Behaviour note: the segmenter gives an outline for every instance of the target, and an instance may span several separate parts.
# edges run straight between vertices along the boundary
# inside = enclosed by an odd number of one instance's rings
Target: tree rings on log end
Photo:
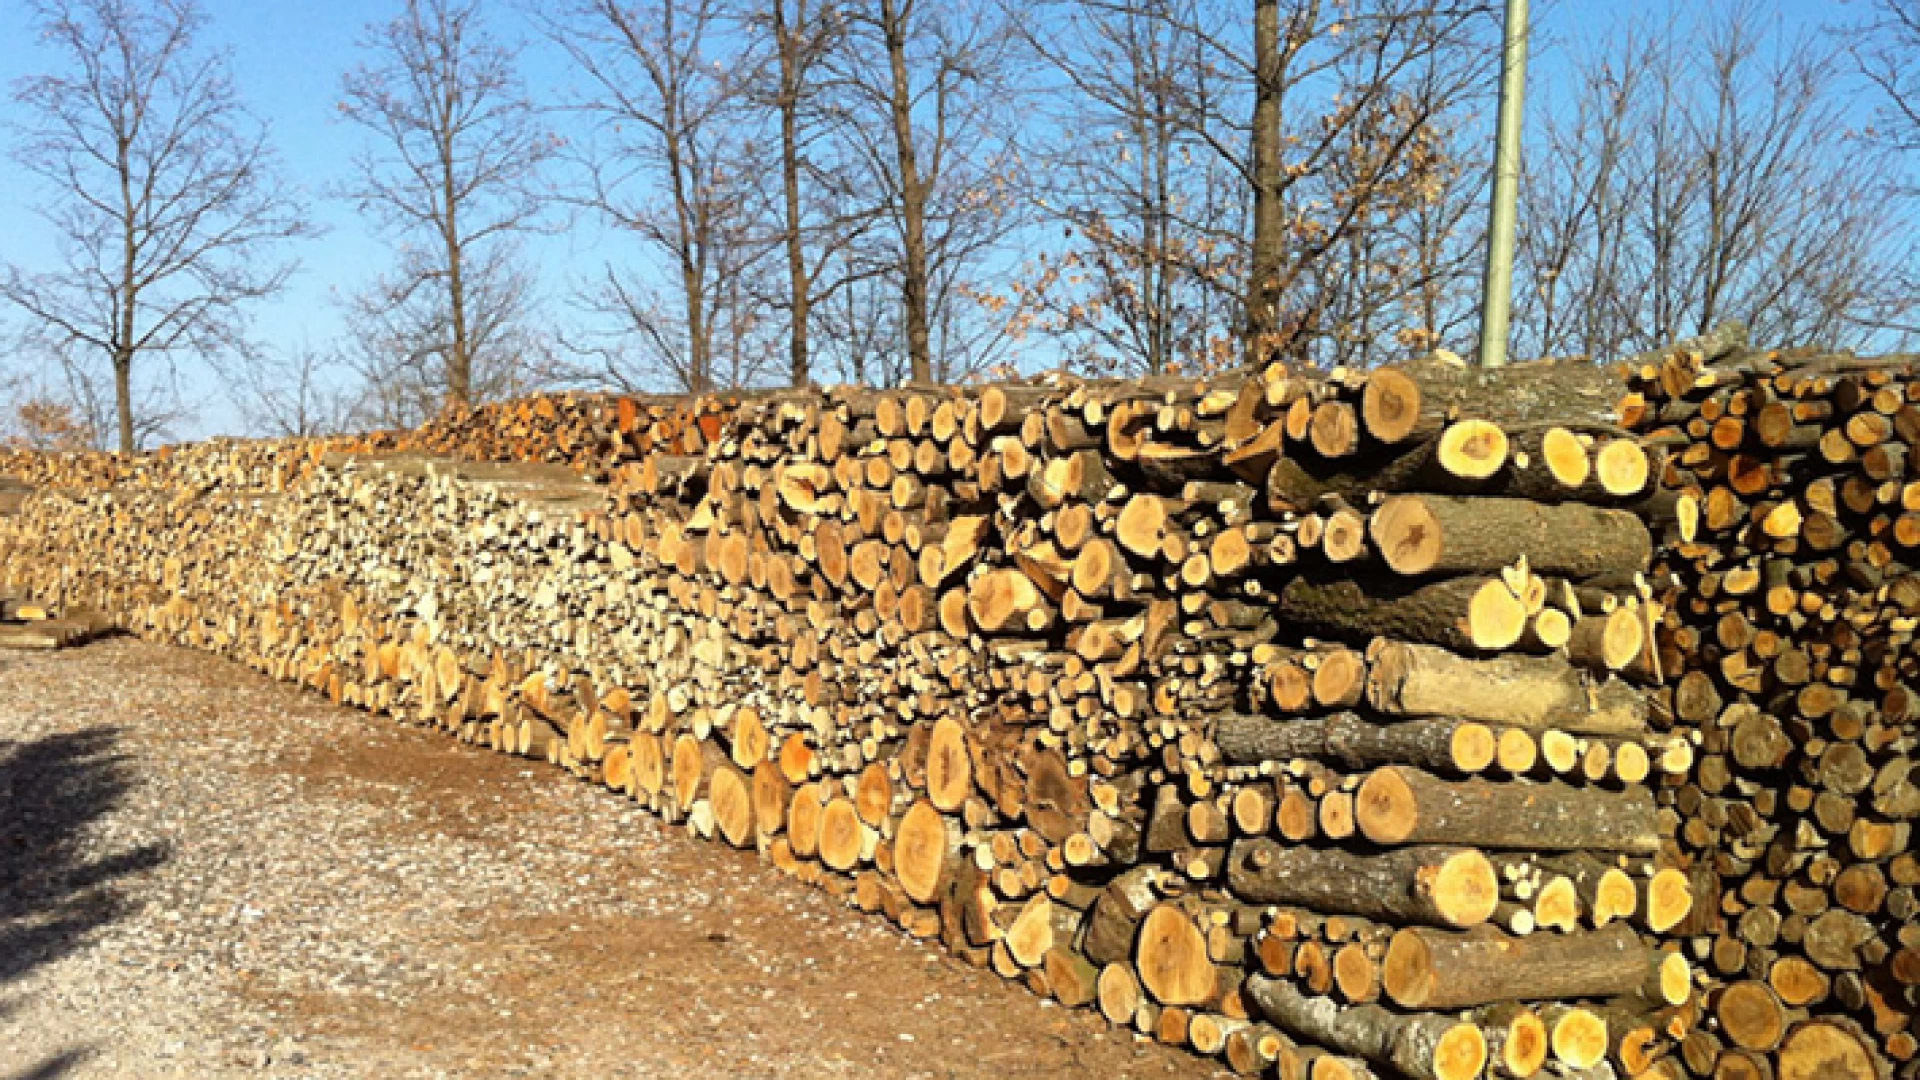
[[[929,797],[935,808],[950,811],[958,810],[972,790],[971,763],[965,730],[959,721],[950,715],[942,717],[934,724],[928,744],[926,771],[926,783]]]
[[[1388,444],[1398,443],[1412,434],[1420,420],[1422,396],[1416,381],[1403,373],[1389,368],[1382,368],[1371,373],[1362,391],[1361,418],[1366,431],[1380,442]]]
[[[1404,842],[1411,833],[1418,819],[1417,799],[1410,785],[1393,768],[1381,768],[1370,774],[1357,793],[1356,815],[1362,832],[1371,842],[1390,845]]]
[[[1494,476],[1506,463],[1509,451],[1508,437],[1498,424],[1482,420],[1462,420],[1451,425],[1441,434],[1437,449],[1437,457],[1442,467],[1448,474],[1463,480],[1483,480]]]
[[[922,800],[914,803],[902,818],[894,837],[895,868],[902,888],[912,900],[924,904],[931,903],[938,897],[948,857],[949,837],[946,818],[929,802]]]
[[[1214,966],[1208,955],[1205,937],[1183,910],[1171,903],[1162,903],[1151,910],[1141,924],[1137,948],[1137,964],[1141,981],[1154,998],[1164,1005],[1193,1005],[1205,1003],[1214,992],[1216,980]]]
[[[1859,1036],[1835,1024],[1819,1021],[1802,1023],[1789,1035],[1778,1056],[1777,1080],[1873,1080],[1878,1075],[1872,1055]]]
[[[1478,1024],[1462,1022],[1449,1027],[1437,1041],[1434,1047],[1432,1059],[1433,1072],[1436,1077],[1457,1077],[1468,1078],[1482,1075],[1488,1060],[1488,1043]]]

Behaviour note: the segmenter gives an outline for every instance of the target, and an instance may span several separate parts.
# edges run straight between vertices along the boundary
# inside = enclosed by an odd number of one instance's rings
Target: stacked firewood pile
[[[536,396],[448,412],[412,432],[382,432],[364,438],[354,449],[432,452],[477,461],[565,464],[593,480],[606,480],[621,463],[639,460],[655,452],[677,455],[701,455],[745,398],[770,396],[737,392],[704,396],[614,397],[569,392]]]
[[[1695,1074],[1746,1078],[1788,1073],[1786,1060],[1820,1060],[1828,1071],[1793,1075],[1862,1075],[1875,1055],[1905,1078],[1920,1075],[1913,1019],[1920,1002],[1920,865],[1910,841],[1920,795],[1912,774],[1920,665],[1912,646],[1920,609],[1920,368],[1911,361],[1721,350],[1682,352],[1635,370],[1623,414],[1665,452],[1664,486],[1685,502],[1678,532],[1658,558],[1667,615],[1656,639],[1670,681],[1654,711],[1661,727],[1691,735],[1698,747],[1693,769],[1662,786],[1662,813],[1675,827],[1673,862],[1688,871],[1697,900],[1695,912],[1674,930],[1709,980],[1702,1005],[1716,1022],[1685,1037],[1681,1057]]]
[[[1618,377],[1590,367],[1527,364],[1493,375],[1425,362],[1366,374],[1269,371],[1226,381],[1056,382],[946,390],[793,392],[717,399],[542,398],[451,418],[419,433],[346,443],[208,445],[70,485],[59,460],[31,466],[44,489],[0,529],[5,583],[49,601],[94,604],[139,633],[232,656],[350,703],[565,767],[705,836],[740,847],[1009,979],[1251,1073],[1326,1078],[1747,1075],[1868,1077],[1892,1044],[1782,998],[1777,1039],[1749,1048],[1744,981],[1697,989],[1724,958],[1697,945],[1727,908],[1702,873],[1703,853],[1733,859],[1739,786],[1711,732],[1670,716],[1696,660],[1653,630],[1695,617],[1648,569],[1694,551],[1705,500],[1655,478],[1681,469],[1618,424]]]

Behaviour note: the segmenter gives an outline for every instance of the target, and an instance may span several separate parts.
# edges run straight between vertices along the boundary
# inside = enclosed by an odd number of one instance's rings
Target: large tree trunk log
[[[1402,642],[1379,642],[1369,652],[1368,703],[1382,712],[1405,716],[1455,716],[1534,729],[1552,728],[1584,734],[1642,734],[1646,728],[1647,708],[1643,693],[1616,679],[1596,684],[1563,660],[1549,657],[1502,656],[1483,660],[1469,659],[1444,649]]]
[[[1371,919],[1461,928],[1481,924],[1492,916],[1500,894],[1494,869],[1485,856],[1472,849],[1433,847],[1405,848],[1370,854],[1279,844],[1265,838],[1236,841],[1228,859],[1228,883],[1235,896],[1248,901],[1297,905],[1330,914],[1351,914]]]
[[[1777,1080],[1875,1080],[1880,1074],[1872,1053],[1861,1036],[1841,1025],[1819,1021],[1802,1023],[1788,1035],[1779,1052]]]
[[[1342,1006],[1330,998],[1309,996],[1285,981],[1255,975],[1244,984],[1245,995],[1271,1023],[1296,1038],[1359,1058],[1414,1080],[1471,1080],[1480,1076],[1487,1060],[1487,1042],[1477,1025],[1437,1015],[1400,1015],[1378,1005]]]
[[[1142,984],[1163,1005],[1181,1006],[1203,1004],[1217,991],[1216,969],[1208,953],[1206,938],[1186,912],[1172,903],[1162,903],[1151,910],[1141,924],[1136,949],[1136,963]]]
[[[1413,433],[1435,430],[1442,424],[1465,418],[1487,419],[1511,428],[1563,423],[1583,427],[1612,427],[1619,390],[1618,375],[1604,365],[1543,360],[1491,369],[1421,360],[1386,368],[1418,388],[1418,421],[1399,423]],[[1402,404],[1396,413],[1409,412]],[[1407,393],[1396,384],[1402,397]]]
[[[1375,494],[1412,491],[1499,492],[1503,486],[1499,478],[1506,474],[1510,443],[1499,426],[1477,420],[1452,426],[1414,444],[1391,461],[1369,468],[1306,461],[1282,456],[1274,461],[1266,477],[1267,506],[1275,512],[1304,512],[1330,496],[1361,507],[1370,504]]]
[[[1382,974],[1385,992],[1391,1001],[1408,1009],[1447,1010],[1514,1000],[1544,1000],[1618,997],[1633,993],[1646,983],[1658,958],[1631,929],[1617,924],[1591,933],[1547,934],[1512,937],[1486,926],[1462,933],[1410,927],[1396,932],[1389,946]]]
[[[1591,850],[1654,853],[1661,846],[1652,794],[1639,788],[1618,792],[1553,783],[1465,781],[1446,781],[1409,767],[1389,766],[1375,770],[1360,787],[1355,803],[1356,822],[1367,839],[1379,844],[1460,844],[1518,850],[1565,851]]]
[[[1373,515],[1369,532],[1387,564],[1400,574],[1491,572],[1524,559],[1533,572],[1582,578],[1644,570],[1651,557],[1651,538],[1644,524],[1631,513],[1573,503],[1552,505],[1514,499],[1468,498],[1433,495],[1401,495],[1387,500]]]
[[[1292,720],[1233,713],[1221,715],[1214,723],[1214,738],[1227,762],[1251,765],[1266,761],[1285,762],[1308,757],[1346,768],[1364,768],[1387,764],[1408,764],[1438,772],[1479,773],[1495,759],[1496,743],[1492,729],[1476,721],[1441,718],[1425,718],[1382,724],[1345,712],[1317,718]]]
[[[1500,650],[1518,643],[1527,623],[1527,609],[1502,580],[1491,577],[1460,577],[1425,583],[1411,583],[1395,579],[1313,576],[1301,575],[1284,587],[1276,613],[1283,620],[1304,628],[1359,643],[1381,635],[1467,651]]]

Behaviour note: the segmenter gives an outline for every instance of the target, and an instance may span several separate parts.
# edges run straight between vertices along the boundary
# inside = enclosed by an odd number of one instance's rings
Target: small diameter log
[[[1443,780],[1413,768],[1390,766],[1375,770],[1359,788],[1355,811],[1359,829],[1369,840],[1381,844],[1458,844],[1517,850],[1562,851],[1602,850],[1652,854],[1661,846],[1652,794],[1638,787],[1619,792],[1549,783]]]
[[[1363,768],[1386,764],[1408,764],[1444,773],[1477,774],[1493,762],[1497,742],[1490,728],[1475,721],[1444,718],[1419,719],[1387,724],[1374,723],[1348,711],[1314,719],[1284,720],[1241,714],[1223,714],[1215,720],[1214,739],[1227,763],[1242,764],[1310,758],[1347,768]]]
[[[1554,1058],[1565,1066],[1581,1070],[1593,1068],[1605,1060],[1609,1049],[1608,1025],[1606,1020],[1591,1010],[1575,1006],[1549,1005],[1542,1010],[1542,1018],[1548,1027],[1550,1044]]]
[[[1638,612],[1622,606],[1609,613],[1588,615],[1574,623],[1565,645],[1568,657],[1581,667],[1595,671],[1619,671],[1627,668],[1642,655],[1645,644],[1645,628]]]
[[[1481,1075],[1487,1061],[1487,1043],[1478,1025],[1436,1015],[1400,1015],[1378,1005],[1343,1006],[1330,998],[1305,995],[1291,983],[1255,974],[1242,985],[1246,997],[1270,1023],[1297,1038],[1357,1058],[1414,1080],[1473,1080]]]
[[[1658,870],[1646,883],[1644,903],[1638,904],[1642,919],[1647,929],[1657,934],[1663,934],[1680,924],[1691,913],[1693,902],[1691,884],[1685,872],[1671,868]]]
[[[1293,579],[1283,588],[1275,614],[1282,620],[1316,632],[1359,642],[1383,635],[1465,651],[1496,651],[1519,643],[1529,620],[1526,606],[1499,577],[1468,576],[1415,584],[1399,579],[1312,576],[1303,575]]]
[[[1296,905],[1331,914],[1347,914],[1395,922],[1462,928],[1478,925],[1491,917],[1499,898],[1498,879],[1486,856],[1472,849],[1433,847],[1404,848],[1370,854],[1279,844],[1267,839],[1247,839],[1234,843],[1228,859],[1228,886],[1239,899],[1257,902]]]
[[[1531,1078],[1543,1067],[1550,1051],[1548,1030],[1535,1010],[1514,1002],[1504,1002],[1476,1011],[1471,1017],[1487,1038],[1491,1077]]]
[[[1101,968],[1096,987],[1098,1007],[1103,1016],[1110,1022],[1116,1024],[1129,1024],[1142,1001],[1141,990],[1131,962],[1120,961],[1107,964]]]
[[[1489,926],[1458,933],[1425,928],[1404,928],[1393,935],[1381,973],[1387,998],[1406,1009],[1445,1010],[1523,999],[1540,1000],[1616,997],[1636,992],[1647,982],[1657,957],[1630,928],[1617,924],[1594,932],[1511,937]]]
[[[1524,500],[1401,494],[1387,500],[1373,515],[1369,533],[1387,565],[1399,574],[1491,572],[1525,558],[1533,571],[1583,578],[1645,569],[1651,557],[1651,538],[1644,524],[1630,512],[1597,508],[1578,503],[1544,504]]]
[[[1434,646],[1393,641],[1377,643],[1370,650],[1368,701],[1378,711],[1400,716],[1456,716],[1537,730],[1549,727],[1580,734],[1644,734],[1648,707],[1643,693],[1617,679],[1594,683],[1560,658],[1505,656],[1477,661]]]

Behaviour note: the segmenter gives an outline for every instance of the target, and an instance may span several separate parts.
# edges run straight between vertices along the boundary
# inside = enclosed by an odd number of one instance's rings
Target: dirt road
[[[58,654],[0,654],[0,1080],[64,1077],[907,1077],[1210,1076],[1214,1069],[1008,987],[772,871],[747,854],[692,840],[622,801],[551,771],[348,710],[208,657],[118,638]]]

